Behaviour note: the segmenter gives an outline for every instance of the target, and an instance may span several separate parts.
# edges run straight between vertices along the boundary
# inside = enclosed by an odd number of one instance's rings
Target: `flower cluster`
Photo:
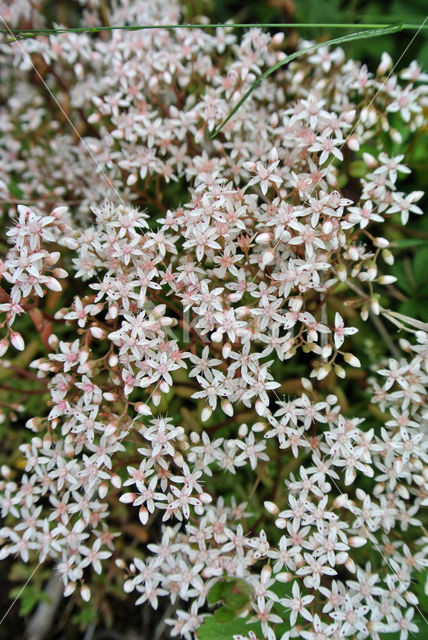
[[[428,334],[417,331],[415,345],[402,340],[403,359],[388,361],[371,384],[376,420],[348,416],[340,397],[323,384],[328,379],[338,382],[360,364],[351,343],[360,323],[381,313],[380,294],[395,278],[386,272],[394,260],[385,229],[391,216],[406,225],[410,214],[421,214],[421,192],[400,192],[398,180],[410,171],[403,156],[389,153],[386,138],[401,139],[390,121],[399,116],[411,132],[425,126],[426,77],[414,63],[397,76],[389,74],[393,62],[385,55],[374,74],[336,48],[305,57],[262,82],[216,139],[209,137],[263,69],[283,58],[282,38],[251,29],[238,38],[228,26],[212,34],[199,29],[173,31],[160,28],[136,32],[114,31],[102,38],[67,33],[23,41],[2,49],[0,60],[12,88],[1,110],[0,187],[8,199],[18,190],[23,204],[7,237],[11,246],[1,265],[2,356],[10,344],[23,351],[26,337],[11,327],[27,311],[44,343],[30,365],[47,398],[47,408],[26,422],[36,435],[20,448],[26,462],[22,478],[5,466],[0,487],[3,518],[1,559],[18,553],[24,562],[38,558],[54,565],[62,577],[66,596],[78,589],[84,601],[90,598],[93,578],[107,567],[123,576],[124,590],[156,608],[160,597],[169,597],[176,613],[169,621],[172,635],[190,639],[207,616],[209,590],[225,577],[246,581],[252,593],[238,615],[257,623],[265,639],[379,638],[379,633],[400,630],[402,640],[416,628],[411,619],[419,604],[411,580],[427,563],[428,542],[418,513],[427,502]],[[172,24],[180,19],[178,2],[115,2],[110,23]],[[121,541],[123,514],[145,526],[159,519],[160,538],[128,548]],[[342,179],[357,157],[364,175],[345,190]],[[255,518],[253,498],[260,482],[270,497]],[[221,492],[231,477],[245,494]],[[31,83],[33,65],[38,69],[40,84]],[[306,373],[293,380],[293,363]],[[73,134],[64,129],[64,117],[73,123]]]

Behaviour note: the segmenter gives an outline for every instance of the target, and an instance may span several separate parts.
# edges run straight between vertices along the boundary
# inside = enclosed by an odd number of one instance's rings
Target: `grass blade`
[[[279,61],[262,74],[254,83],[219,126],[211,135],[211,139],[215,138],[218,134],[234,115],[242,105],[261,83],[263,80],[283,66],[293,60],[325,46],[338,45],[342,43],[367,38],[377,37],[403,31],[404,25],[400,24],[370,31],[362,31],[350,34],[315,44],[303,50],[295,52],[284,58]]]

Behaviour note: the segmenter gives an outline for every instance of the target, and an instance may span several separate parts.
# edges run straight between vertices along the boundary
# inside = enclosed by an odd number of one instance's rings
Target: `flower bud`
[[[369,316],[369,310],[367,306],[367,305],[364,304],[361,310],[360,315],[363,321],[367,321],[367,320]]]
[[[59,281],[54,278],[50,276],[49,276],[44,283],[48,289],[49,289],[56,292],[60,292],[62,291],[62,287]]]
[[[201,420],[202,422],[206,422],[211,417],[212,413],[212,409],[209,407],[205,407],[202,409],[201,416]]]
[[[266,565],[262,568],[260,576],[261,577],[261,581],[264,585],[270,578],[272,574],[272,569],[270,565]]]
[[[94,326],[90,328],[90,332],[94,338],[99,339],[103,339],[106,335],[105,331],[100,327],[96,326]]]
[[[279,512],[279,508],[273,502],[269,501],[265,501],[264,504],[265,509],[271,514],[275,516],[277,516]]]
[[[7,352],[9,345],[7,338],[2,338],[0,341],[0,357],[1,357]]]
[[[129,504],[134,502],[136,500],[137,496],[135,493],[131,492],[127,492],[127,493],[121,495],[119,499],[119,501],[125,504]]]
[[[382,252],[382,256],[385,262],[390,266],[394,264],[394,257],[390,250],[388,249],[383,249]]]
[[[390,243],[386,238],[380,237],[376,237],[373,242],[376,247],[383,249],[387,248],[390,244]]]
[[[90,600],[91,594],[90,590],[88,586],[84,584],[81,588],[80,590],[80,594],[82,598],[85,602],[88,602]]]
[[[343,551],[338,553],[335,555],[335,564],[337,565],[341,565],[345,564],[349,556],[347,552]]]
[[[13,347],[19,351],[23,351],[25,347],[25,344],[21,334],[17,332],[11,332],[10,336],[10,340]]]
[[[349,547],[350,546],[354,548],[358,548],[363,546],[367,543],[367,539],[364,538],[360,536],[351,536],[348,540]]]
[[[354,355],[350,353],[345,353],[344,356],[344,360],[353,367],[361,367],[361,364],[358,358]]]
[[[267,244],[271,242],[272,240],[272,234],[268,232],[264,232],[257,236],[255,240],[256,244]]]
[[[142,505],[139,510],[139,519],[142,524],[145,525],[147,524],[149,517],[149,513],[145,506],[143,505]]]
[[[256,401],[255,405],[255,409],[258,415],[262,417],[264,417],[267,415],[268,411],[268,410],[265,404],[264,404],[260,399]]]
[[[345,563],[345,567],[352,573],[355,573],[356,571],[356,567],[355,563],[352,559],[349,555]]]
[[[370,306],[371,310],[375,315],[379,315],[380,311],[380,306],[378,301],[376,297],[373,297],[370,302]]]
[[[362,155],[363,160],[369,169],[374,169],[378,166],[378,162],[376,158],[371,154],[366,152],[365,151]]]
[[[332,223],[330,220],[326,220],[323,224],[322,227],[322,231],[325,235],[329,235],[333,229],[334,228]]]
[[[53,269],[52,274],[55,278],[63,279],[67,277],[68,275],[67,271],[66,270],[62,268],[56,267],[57,268]]]
[[[232,405],[230,401],[225,399],[224,399],[222,400],[221,401],[221,407],[224,413],[229,416],[232,417],[234,414],[234,410]]]
[[[352,135],[347,138],[347,146],[353,151],[358,151],[360,147],[358,140],[356,136],[355,136]]]
[[[262,268],[263,268],[270,264],[274,261],[275,257],[275,251],[272,249],[267,249],[262,255],[261,264]]]
[[[136,411],[141,415],[147,416],[152,415],[152,412],[150,408],[147,404],[142,402],[138,402],[135,406]]]
[[[222,355],[224,359],[228,358],[232,350],[232,347],[230,343],[228,342],[229,343],[225,343],[222,348]]]
[[[74,582],[69,582],[66,586],[63,593],[64,597],[68,597],[73,594],[76,588],[76,583]]]
[[[262,432],[266,429],[266,424],[262,422],[257,422],[253,424],[251,430],[257,433]]]
[[[346,377],[346,373],[343,367],[335,363],[334,366],[334,371],[337,376],[342,379],[343,379]]]
[[[240,438],[244,438],[247,436],[248,432],[248,428],[247,424],[243,423],[245,424],[241,424],[238,430],[238,434]]]
[[[105,481],[101,483],[98,488],[98,493],[99,497],[103,500],[106,496],[108,491],[108,486],[106,482]]]
[[[293,576],[291,573],[287,572],[281,572],[277,574],[276,573],[275,578],[276,580],[281,583],[286,583],[290,582],[293,578]]]
[[[397,281],[397,279],[395,276],[391,275],[382,275],[384,276],[380,276],[377,281],[378,281],[379,284],[386,285],[391,284]]]
[[[121,479],[119,475],[115,473],[113,473],[110,478],[111,483],[115,488],[120,489],[122,485],[122,483]]]
[[[108,362],[109,366],[113,368],[114,367],[118,364],[118,357],[116,354],[112,354],[109,358]]]

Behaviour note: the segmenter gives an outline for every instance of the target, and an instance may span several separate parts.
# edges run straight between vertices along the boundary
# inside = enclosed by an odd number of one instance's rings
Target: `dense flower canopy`
[[[6,80],[1,87],[0,189],[2,198],[20,201],[7,237],[10,248],[1,265],[2,355],[25,349],[26,332],[19,329],[22,315],[29,314],[44,344],[31,366],[49,397],[48,407],[26,423],[36,435],[20,448],[27,461],[22,478],[3,468],[1,507],[5,520],[1,558],[19,553],[21,559],[54,563],[69,596],[77,589],[89,600],[92,579],[115,561],[126,592],[137,591],[136,604],[168,597],[176,607],[170,633],[190,639],[208,614],[207,596],[219,579],[237,577],[252,586],[247,606],[239,613],[259,622],[262,638],[379,638],[379,633],[400,630],[402,640],[416,628],[411,619],[419,601],[412,587],[413,575],[427,565],[428,542],[418,512],[427,503],[428,335],[418,325],[411,341],[401,340],[402,357],[388,360],[371,380],[372,401],[382,413],[383,427],[343,411],[340,399],[320,384],[328,375],[342,379],[361,363],[352,351],[348,308],[364,319],[384,313],[379,294],[395,278],[387,272],[394,258],[381,229],[392,216],[421,214],[421,191],[401,192],[398,183],[409,171],[403,155],[387,155],[384,138],[401,139],[390,118],[397,113],[412,131],[426,125],[426,77],[414,63],[395,76],[387,53],[374,73],[338,48],[306,56],[265,80],[214,140],[209,137],[262,71],[283,57],[282,39],[253,28],[238,38],[231,29],[114,31],[102,38],[68,33],[17,42],[1,49],[0,62]],[[119,1],[112,12],[111,23],[171,24],[180,21],[180,8],[174,1]],[[142,526],[159,518],[160,536],[129,558],[120,542],[121,533],[112,512],[117,501],[137,510]],[[276,482],[259,521],[249,527],[249,501],[260,482]],[[194,422],[168,415],[168,404],[177,393],[185,406],[197,406],[201,420]],[[365,169],[352,192],[341,184],[342,167],[358,157]],[[235,476],[247,492],[246,500],[222,496],[222,478]],[[287,361],[305,364],[297,389],[287,385]],[[10,23],[31,12],[30,3],[20,2],[10,8]],[[53,314],[49,300],[58,300],[63,290],[69,302]],[[97,3],[88,3],[86,20],[92,22]]]

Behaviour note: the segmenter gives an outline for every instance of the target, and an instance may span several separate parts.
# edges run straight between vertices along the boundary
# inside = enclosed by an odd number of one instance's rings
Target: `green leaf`
[[[227,607],[223,606],[215,611],[214,614],[215,619],[220,623],[224,623],[231,622],[237,617],[235,612]]]
[[[428,259],[428,247],[418,250],[414,259],[412,267],[414,278],[418,286],[427,283]]]
[[[261,637],[261,627],[260,623],[249,623],[250,620],[250,616],[243,618],[236,618],[235,620],[228,622],[221,622],[217,621],[213,614],[205,618],[203,623],[198,629],[196,633],[197,640],[233,640],[233,636],[241,634],[245,636],[250,631],[254,631],[258,637]]]
[[[280,60],[266,71],[255,81],[237,104],[210,137],[212,139],[218,135],[218,134],[248,98],[262,82],[266,78],[273,73],[286,64],[295,59],[323,47],[341,44],[342,43],[367,38],[373,38],[402,31],[405,25],[400,24],[398,25],[390,26],[384,29],[379,29],[371,31],[362,31],[350,34],[315,44],[303,50],[299,50]]]
[[[394,241],[394,246],[401,248],[426,247],[428,247],[428,240],[423,239],[419,238],[403,238]]]

